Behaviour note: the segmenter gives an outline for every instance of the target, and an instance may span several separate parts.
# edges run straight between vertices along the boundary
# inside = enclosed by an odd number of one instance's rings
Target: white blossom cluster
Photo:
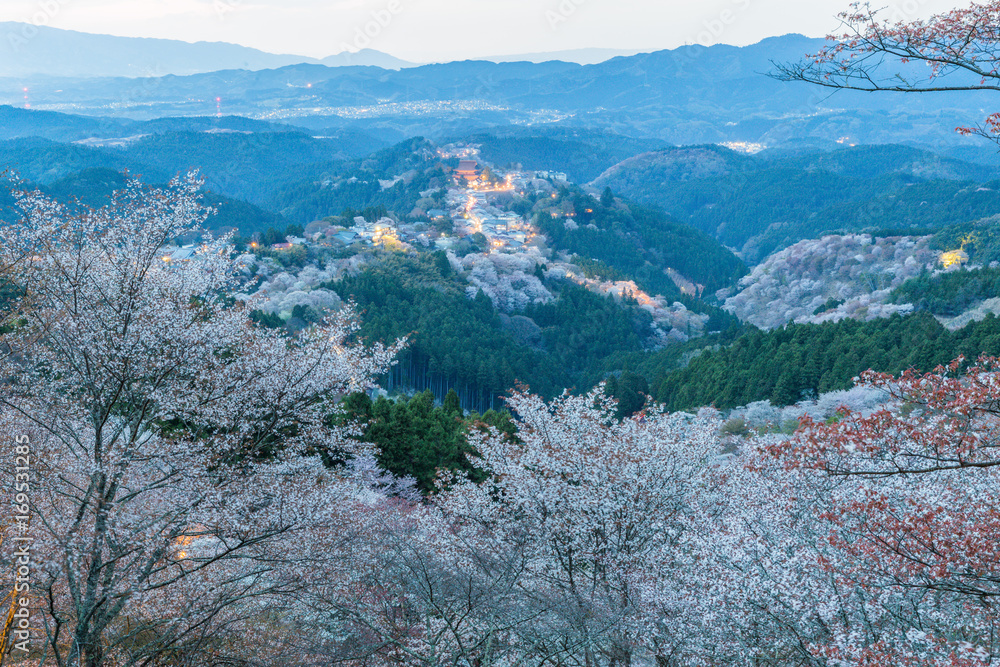
[[[534,274],[535,268],[540,263],[540,257],[524,253],[516,254],[492,253],[488,255],[472,254],[468,255],[462,260],[461,267],[469,272],[465,275],[470,284],[466,289],[468,295],[473,298],[481,288],[498,310],[509,313],[518,311],[533,303],[545,303],[551,301],[554,297]]]
[[[681,302],[675,302],[669,306],[665,306],[665,299],[660,296],[655,296],[651,305],[641,305],[653,315],[653,347],[656,349],[675,342],[683,342],[703,334],[709,318],[707,314],[700,314],[689,310]]]
[[[294,307],[299,305],[311,307],[318,312],[340,309],[342,302],[338,295],[332,291],[318,286],[324,283],[358,271],[365,261],[360,255],[329,263],[324,270],[311,265],[305,267],[296,274],[282,272],[272,276],[262,283],[252,297],[260,302],[260,309],[267,313],[274,313],[286,319],[290,315]],[[243,300],[249,299],[248,295],[242,295]]]
[[[726,299],[724,308],[743,320],[765,329],[780,327],[789,322],[822,322],[849,318],[869,320],[912,311],[911,304],[889,304],[885,302],[892,289],[934,263],[937,254],[929,248],[930,237],[911,237],[873,238],[868,235],[828,235],[820,239],[803,240],[770,256],[739,282],[740,292]],[[837,307],[815,314],[829,299],[844,302]]]
[[[757,401],[732,410],[729,415],[730,419],[741,418],[745,420],[747,426],[754,429],[767,429],[798,421],[803,415],[817,421],[822,421],[833,417],[843,406],[859,414],[868,415],[886,406],[891,400],[889,393],[880,389],[864,386],[856,386],[849,389],[823,393],[817,399],[800,401],[794,405],[783,407],[773,406],[769,400]]]

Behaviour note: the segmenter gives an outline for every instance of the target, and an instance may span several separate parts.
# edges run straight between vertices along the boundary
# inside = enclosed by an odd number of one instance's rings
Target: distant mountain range
[[[479,59],[496,63],[511,62],[528,62],[539,63],[553,61],[569,62],[584,65],[601,63],[616,57],[630,56],[651,50],[636,49],[586,48],[557,51],[482,57]]]
[[[265,121],[294,124],[325,135],[346,129],[377,134],[392,142],[415,136],[441,138],[503,128],[550,125],[605,131],[672,144],[730,143],[751,150],[805,141],[829,146],[874,143],[911,143],[941,151],[984,143],[955,133],[954,127],[977,123],[998,106],[989,91],[916,95],[835,92],[799,83],[781,82],[767,76],[774,62],[794,61],[819,50],[824,40],[788,34],[745,47],[692,45],[670,50],[616,57],[590,66],[565,61],[515,62],[464,61],[387,70],[380,67],[345,63],[335,67],[308,62],[261,69],[267,59],[287,58],[226,45],[184,45],[219,51],[220,57],[207,57],[218,70],[184,76],[0,78],[0,104],[137,120],[179,116],[237,115]],[[113,67],[136,67],[128,52],[83,51],[74,57],[52,55],[53,62],[108,60],[89,74]],[[165,54],[159,61],[187,67],[203,66],[204,60],[170,60]],[[902,66],[905,75],[919,76],[922,71],[908,70]],[[156,60],[155,47],[142,51]],[[123,47],[138,49],[138,44],[126,40]],[[166,42],[162,48],[179,48],[175,42]],[[228,70],[233,58],[244,59]],[[39,32],[37,44],[49,33]],[[0,49],[11,47],[0,39]]]
[[[370,50],[334,55],[321,60],[298,55],[274,54],[230,43],[212,42],[191,43],[177,40],[121,37],[93,34],[14,22],[0,22],[0,77],[52,76],[78,78],[103,77],[156,77],[170,75],[186,75],[230,69],[261,70],[306,63],[330,66],[364,65],[392,70],[414,65],[378,51]]]

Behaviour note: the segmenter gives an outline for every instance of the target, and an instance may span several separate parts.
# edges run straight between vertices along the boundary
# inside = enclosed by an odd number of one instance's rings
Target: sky
[[[700,43],[752,44],[766,37],[794,32],[821,38],[838,27],[837,14],[848,6],[850,0],[0,0],[0,21],[18,21],[59,28],[123,36],[231,42],[271,52],[321,57],[362,48],[376,49],[413,62],[434,62],[492,56],[592,48],[646,51]],[[954,7],[955,0],[881,0],[875,4],[899,19],[923,18]]]

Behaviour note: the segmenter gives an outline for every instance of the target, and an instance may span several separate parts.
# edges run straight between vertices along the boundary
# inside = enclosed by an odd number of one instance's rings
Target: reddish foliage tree
[[[871,624],[861,631],[845,622],[828,644],[815,648],[816,655],[856,665],[895,664],[987,665],[998,656],[998,602],[1000,598],[1000,359],[985,357],[961,374],[962,358],[927,375],[908,371],[898,378],[869,371],[860,378],[862,384],[883,389],[895,399],[888,407],[867,416],[843,409],[831,423],[817,423],[806,417],[793,440],[769,444],[767,449],[793,469],[825,479],[828,485],[817,515],[830,529],[824,540],[832,551],[818,560],[845,591],[857,590],[865,598],[863,614]]]

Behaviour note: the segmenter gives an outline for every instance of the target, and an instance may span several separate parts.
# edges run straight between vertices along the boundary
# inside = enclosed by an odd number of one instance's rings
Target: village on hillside
[[[288,236],[279,243],[264,244],[257,235],[241,259],[263,280],[257,295],[266,298],[262,309],[288,319],[295,305],[310,305],[326,308],[337,306],[339,299],[318,286],[344,270],[351,270],[374,250],[444,252],[455,269],[467,278],[470,298],[482,289],[500,311],[514,312],[531,302],[545,302],[554,298],[536,275],[569,281],[616,300],[630,299],[651,314],[653,322],[646,342],[652,349],[707,334],[708,315],[690,311],[683,303],[643,291],[633,280],[605,280],[589,274],[566,253],[555,253],[530,216],[510,210],[513,203],[528,194],[556,199],[559,188],[571,185],[566,172],[536,170],[499,170],[482,159],[477,144],[450,144],[437,149],[438,158],[456,163],[447,186],[420,192],[421,202],[434,202],[434,207],[418,208],[405,217],[391,212],[374,220],[358,214],[351,219],[320,219],[305,226],[301,236]],[[297,270],[274,260],[287,254],[320,255],[338,257],[323,270],[311,269]],[[164,262],[185,262],[195,257],[198,247],[194,242],[179,246],[161,248]],[[666,273],[683,294],[698,294],[702,287],[670,268]],[[562,217],[567,230],[579,227],[574,213],[554,206],[546,213],[556,219]],[[383,189],[391,188],[402,176],[379,182]]]

